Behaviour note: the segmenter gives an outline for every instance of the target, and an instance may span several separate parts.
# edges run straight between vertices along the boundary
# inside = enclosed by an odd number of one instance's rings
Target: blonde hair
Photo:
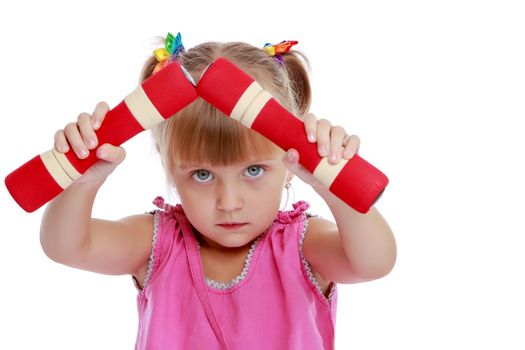
[[[202,99],[198,99],[169,119],[152,128],[152,135],[163,164],[168,180],[172,180],[171,173],[175,164],[184,164],[205,163],[214,166],[234,164],[251,160],[253,156],[263,156],[274,154],[280,149],[260,134],[227,117]],[[207,42],[192,48],[178,56],[177,60],[183,65],[197,82],[205,68],[219,57],[227,58],[251,76],[280,103],[298,117],[308,111],[311,99],[311,90],[308,76],[304,64],[308,65],[308,59],[302,54],[294,50],[283,54],[284,65],[280,65],[276,60],[261,49],[242,42],[221,43],[215,42]],[[141,82],[150,77],[157,62],[152,56],[145,64],[141,74]]]

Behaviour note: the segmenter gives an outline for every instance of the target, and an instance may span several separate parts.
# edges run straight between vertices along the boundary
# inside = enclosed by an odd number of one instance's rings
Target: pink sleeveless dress
[[[305,211],[309,206],[304,200],[293,204],[294,209],[290,211],[280,211],[271,226],[253,243],[247,256],[243,271],[238,277],[227,284],[209,280],[204,275],[200,258],[198,242],[180,204],[173,206],[165,203],[160,196],[153,203],[164,210],[154,211],[153,247],[146,277],[141,291],[136,280],[139,321],[136,349],[158,350],[173,349],[248,349],[252,350],[263,349],[333,349],[336,314],[337,289],[335,283],[331,284],[328,298],[324,296],[319,285],[312,274],[310,266],[302,254],[302,245],[307,226],[307,216]]]

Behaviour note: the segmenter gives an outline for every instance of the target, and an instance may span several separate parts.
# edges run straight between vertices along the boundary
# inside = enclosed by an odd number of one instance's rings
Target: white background
[[[360,155],[388,174],[391,183],[377,206],[393,228],[398,244],[398,262],[392,273],[378,282],[340,286],[336,341],[338,349],[524,349],[525,293],[523,270],[525,266],[523,208],[525,170],[523,166],[523,128],[525,81],[525,14],[520,1],[380,1],[350,2],[344,6],[330,2],[284,1],[247,2],[191,1],[94,1],[84,2],[33,1],[3,2],[0,6],[1,178],[29,159],[52,147],[54,132],[103,99],[113,107],[136,86],[142,64],[156,46],[149,42],[153,36],[180,31],[187,49],[204,41],[245,41],[258,46],[287,39],[299,39],[298,48],[307,54],[312,63],[313,112],[361,137]],[[59,265],[46,258],[39,245],[39,225],[43,208],[30,215],[22,211],[0,185],[1,220],[0,237],[0,349],[132,349],[137,327],[134,287],[129,276],[104,276]],[[125,143],[128,157],[101,189],[93,211],[96,217],[114,219],[152,209],[151,200],[166,191],[161,169],[147,132]],[[309,200],[313,212],[329,218],[328,208],[295,178],[296,198]]]

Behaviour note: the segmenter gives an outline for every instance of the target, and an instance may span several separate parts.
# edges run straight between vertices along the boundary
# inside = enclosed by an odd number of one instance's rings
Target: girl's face
[[[288,173],[282,159],[284,152],[280,151],[275,154],[258,159],[254,159],[249,162],[223,166],[212,166],[205,164],[199,164],[177,165],[173,171],[173,180],[187,218],[202,236],[202,245],[221,250],[228,248],[238,248],[246,245],[267,229],[272,223],[280,207],[282,193],[286,177]],[[227,226],[232,223],[237,223],[241,225]]]

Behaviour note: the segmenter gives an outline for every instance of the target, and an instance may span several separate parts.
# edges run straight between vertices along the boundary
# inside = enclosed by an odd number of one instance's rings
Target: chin
[[[240,248],[250,243],[251,241],[250,239],[249,241],[236,239],[237,240],[223,242],[219,243],[223,246],[229,248]]]
[[[229,248],[240,248],[245,246],[249,244],[253,241],[254,237],[246,237],[241,235],[237,235],[237,237],[232,237],[232,239],[228,240],[223,240],[219,242],[216,242],[223,246]]]

